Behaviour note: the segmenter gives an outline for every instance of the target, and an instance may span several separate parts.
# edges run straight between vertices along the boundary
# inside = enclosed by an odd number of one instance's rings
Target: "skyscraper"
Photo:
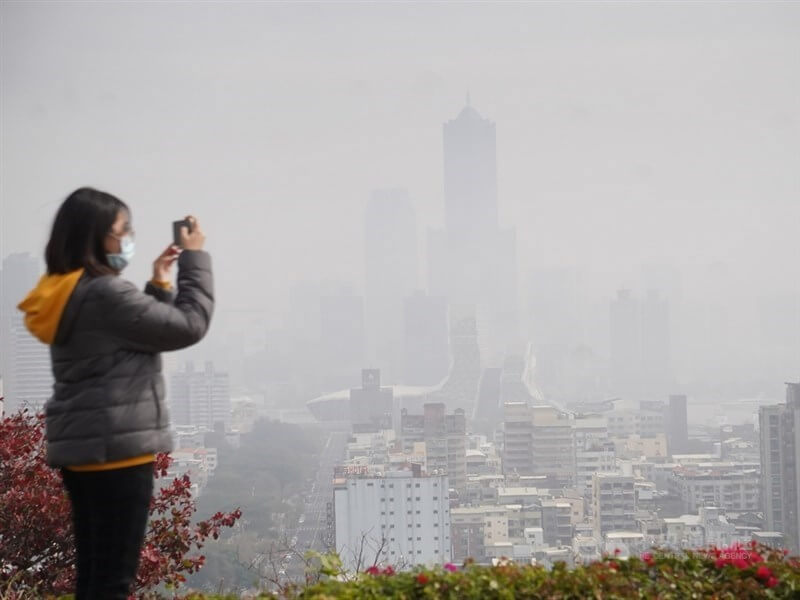
[[[473,317],[479,325],[480,345],[485,355],[493,359],[502,355],[517,336],[517,299],[515,234],[513,229],[499,229],[498,220],[495,123],[481,117],[475,109],[467,105],[456,118],[443,125],[445,214],[445,230],[429,231],[428,242],[429,263],[428,268],[430,294],[447,297],[452,315],[457,319]]]
[[[388,189],[373,192],[365,214],[365,314],[368,354],[369,358],[381,367],[383,374],[392,380],[397,379],[401,370],[403,330],[403,300],[418,287],[417,237],[415,213],[406,191],[401,189]]]
[[[3,268],[0,277],[2,284],[2,304],[0,308],[0,340],[2,344],[0,351],[0,374],[3,378],[5,390],[5,413],[10,414],[25,407],[39,412],[52,393],[53,378],[48,347],[33,337],[25,327],[22,314],[15,307],[35,285],[42,271],[40,262],[29,254],[10,254],[3,261]]]
[[[687,399],[686,395],[670,395],[666,409],[665,419],[667,438],[668,452],[671,454],[678,454],[687,452],[688,438]]]
[[[409,385],[435,385],[447,377],[450,361],[448,338],[448,317],[446,300],[441,297],[429,296],[419,291],[404,300],[403,314],[404,344],[404,362],[403,383]]]
[[[761,501],[766,523],[766,530],[783,532],[786,546],[793,553],[800,553],[800,383],[787,383],[786,404],[761,407],[759,413],[761,476]]]
[[[642,376],[648,391],[659,393],[667,391],[672,381],[671,350],[670,319],[669,300],[656,290],[650,289],[642,303],[642,316],[641,320],[642,334]]]
[[[637,389],[641,374],[641,311],[640,302],[633,295],[630,290],[624,289],[617,292],[617,297],[611,302],[610,311],[610,338],[611,380],[614,391],[623,394],[629,393]]]

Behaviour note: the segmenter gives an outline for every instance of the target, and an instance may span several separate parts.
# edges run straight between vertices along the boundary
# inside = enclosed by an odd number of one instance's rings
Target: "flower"
[[[641,557],[644,562],[649,566],[651,566],[654,562],[652,553],[648,552],[644,552]]]
[[[772,577],[772,572],[766,565],[761,565],[756,572],[756,577],[763,580],[767,580]]]
[[[391,576],[395,574],[395,572],[394,568],[390,565],[383,570],[383,574],[389,576]]]
[[[614,571],[618,571],[619,569],[619,565],[618,563],[614,561],[610,561],[609,564],[609,568]]]
[[[429,578],[423,573],[421,573],[417,575],[416,579],[417,583],[421,585],[425,585],[429,582]]]
[[[614,551],[614,555],[617,556],[621,553],[621,549],[617,548],[615,548]]]
[[[444,569],[450,572],[454,572],[458,570],[458,568],[455,564],[451,563],[447,563],[444,565]]]
[[[377,566],[373,565],[366,569],[365,572],[366,573],[370,575],[378,575],[380,574],[380,570]]]
[[[779,581],[775,576],[771,577],[767,580],[766,585],[768,588],[772,588],[778,585]]]

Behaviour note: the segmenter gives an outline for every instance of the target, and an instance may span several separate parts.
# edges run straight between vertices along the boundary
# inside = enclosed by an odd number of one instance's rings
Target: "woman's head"
[[[61,274],[83,268],[92,276],[114,274],[118,272],[110,263],[107,255],[120,253],[120,240],[127,234],[131,233],[130,212],[126,204],[113,195],[90,188],[80,188],[72,193],[61,205],[55,217],[50,238],[46,250],[47,270],[49,274]]]

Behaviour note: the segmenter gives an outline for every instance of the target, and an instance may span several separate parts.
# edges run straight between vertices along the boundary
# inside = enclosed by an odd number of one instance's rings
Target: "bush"
[[[46,463],[44,436],[44,416],[22,412],[0,419],[0,598],[36,598],[65,593],[74,588],[75,572],[75,552],[69,499],[64,489],[59,471],[49,468]],[[193,522],[196,510],[189,477],[185,475],[171,481],[156,491],[150,505],[150,515],[135,584],[136,593],[140,596],[161,586],[176,588],[186,580],[186,575],[194,573],[203,566],[205,558],[198,553],[209,538],[216,539],[224,528],[232,527],[242,514],[238,509],[228,513],[218,512],[207,519]],[[171,460],[167,454],[158,454],[154,466],[154,477],[165,477]]]
[[[482,567],[467,563],[461,567],[450,565],[433,569],[419,569],[409,572],[396,573],[390,568],[372,567],[352,581],[339,581],[333,578],[302,588],[285,590],[284,598],[315,600],[379,598],[477,600],[495,599],[512,600],[529,599],[652,598],[681,600],[695,598],[740,599],[745,598],[800,598],[800,562],[779,552],[754,544],[721,549],[714,548],[677,554],[658,550],[625,560],[610,556],[591,564],[570,569],[560,562],[551,571],[539,566],[522,566],[503,560],[495,567]]]

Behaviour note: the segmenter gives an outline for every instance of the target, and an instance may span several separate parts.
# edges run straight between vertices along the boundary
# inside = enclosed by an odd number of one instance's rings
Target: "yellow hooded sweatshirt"
[[[25,313],[24,322],[29,331],[43,343],[50,345],[54,342],[62,314],[66,305],[83,273],[83,268],[64,274],[43,275],[37,285],[17,307]],[[117,461],[88,465],[71,466],[66,468],[75,471],[98,471],[109,470],[139,465],[154,461],[154,454],[145,455]]]

